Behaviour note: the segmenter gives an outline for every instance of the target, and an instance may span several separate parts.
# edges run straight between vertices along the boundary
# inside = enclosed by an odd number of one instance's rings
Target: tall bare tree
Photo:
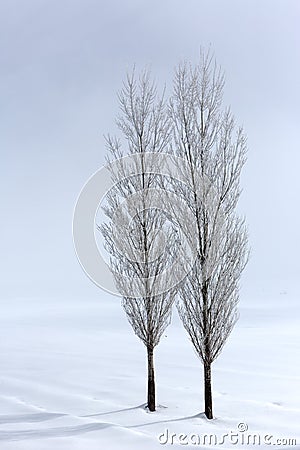
[[[236,213],[236,207],[240,194],[239,182],[241,171],[246,159],[246,141],[242,128],[236,128],[231,111],[222,109],[222,98],[224,83],[224,75],[209,53],[202,54],[200,64],[195,67],[185,64],[179,65],[176,71],[174,83],[174,93],[171,101],[170,112],[174,128],[173,143],[174,154],[185,161],[184,168],[178,167],[183,173],[187,183],[173,182],[173,188],[187,203],[194,216],[196,226],[190,229],[190,233],[195,233],[197,244],[197,257],[183,284],[180,285],[178,307],[179,315],[195,349],[204,366],[204,385],[205,413],[208,419],[213,418],[211,375],[211,365],[220,353],[237,319],[237,304],[239,296],[239,279],[247,261],[247,234],[244,222]]]
[[[108,193],[104,210],[109,220],[101,228],[106,243],[106,247],[111,256],[111,266],[119,292],[123,297],[122,303],[128,319],[135,333],[147,347],[148,381],[147,404],[150,411],[154,411],[156,407],[154,364],[154,349],[158,344],[163,332],[170,322],[171,310],[176,291],[170,289],[164,292],[165,278],[162,271],[172,261],[177,237],[174,227],[167,216],[159,208],[152,207],[153,191],[160,185],[155,155],[167,151],[170,141],[171,132],[170,119],[167,113],[164,97],[158,97],[156,87],[150,79],[149,73],[144,72],[138,79],[133,72],[126,80],[119,96],[121,114],[117,121],[118,128],[122,133],[123,147],[120,140],[110,137],[106,138],[110,162],[114,161],[115,169],[112,174],[115,183],[113,189]],[[133,171],[128,171],[125,155],[133,155],[129,162],[135,166]]]

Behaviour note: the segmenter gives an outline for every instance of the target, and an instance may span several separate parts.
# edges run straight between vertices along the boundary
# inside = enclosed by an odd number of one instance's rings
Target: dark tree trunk
[[[212,397],[211,376],[211,364],[205,363],[204,364],[204,390],[205,410],[205,414],[208,419],[212,419],[213,418],[212,401]]]
[[[155,411],[155,386],[154,367],[153,352],[153,348],[149,347],[147,347],[148,365],[148,388],[147,401],[147,405],[150,411]]]

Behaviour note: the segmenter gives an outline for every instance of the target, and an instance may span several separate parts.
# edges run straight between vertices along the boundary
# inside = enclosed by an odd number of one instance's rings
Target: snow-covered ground
[[[146,364],[144,347],[133,333],[120,306],[119,300],[104,294],[99,289],[99,299],[18,298],[1,301],[0,326],[0,450],[92,450],[113,449],[144,450],[160,448],[196,448],[199,443],[203,444],[204,434],[213,434],[212,442],[217,439],[219,448],[248,448],[242,441],[257,439],[253,435],[259,433],[262,444],[255,448],[300,448],[300,409],[299,332],[300,326],[298,298],[287,293],[278,294],[276,298],[249,300],[240,306],[241,317],[223,351],[213,367],[214,420],[208,422],[203,415],[202,368],[182,327],[176,313],[155,354],[158,410],[150,414],[144,407],[146,388]],[[297,444],[288,443],[288,439],[297,439]],[[231,441],[224,434],[232,432]],[[207,436],[206,447],[211,448]],[[276,439],[287,439],[280,444]]]

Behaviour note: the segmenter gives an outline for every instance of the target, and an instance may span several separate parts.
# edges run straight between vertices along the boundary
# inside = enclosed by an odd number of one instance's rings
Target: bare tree
[[[124,153],[120,140],[110,137],[106,138],[110,162],[114,161],[115,169],[112,174],[115,183],[113,189],[108,193],[104,210],[109,220],[106,224],[100,227],[106,242],[106,247],[111,256],[111,266],[118,290],[123,297],[122,303],[128,319],[135,333],[146,346],[148,366],[148,383],[147,404],[150,411],[154,411],[156,406],[154,364],[154,349],[158,344],[163,332],[170,322],[171,310],[176,291],[169,289],[165,292],[166,278],[163,274],[164,268],[173,261],[177,237],[174,227],[167,214],[153,205],[153,196],[156,188],[160,186],[157,163],[154,155],[166,152],[170,143],[171,127],[165,104],[164,97],[158,98],[156,88],[150,79],[149,73],[145,72],[137,79],[133,72],[126,80],[119,96],[121,114],[117,121],[126,149]],[[130,164],[135,166],[133,170],[128,170],[125,155],[131,155]]]
[[[196,225],[189,231],[195,234],[197,242],[197,257],[183,284],[180,285],[178,307],[179,315],[195,349],[204,366],[204,383],[205,413],[208,419],[213,418],[211,377],[211,365],[220,353],[237,319],[237,305],[239,294],[238,282],[248,258],[247,241],[247,234],[243,219],[239,218],[235,212],[240,193],[239,183],[241,170],[246,160],[246,143],[242,128],[237,128],[230,110],[222,110],[222,97],[225,77],[209,53],[201,54],[201,63],[197,66],[179,65],[176,71],[174,85],[174,93],[171,101],[170,112],[174,128],[173,143],[174,154],[185,161],[184,167],[178,167],[183,173],[187,183],[173,181],[173,190],[185,200],[194,216]]]

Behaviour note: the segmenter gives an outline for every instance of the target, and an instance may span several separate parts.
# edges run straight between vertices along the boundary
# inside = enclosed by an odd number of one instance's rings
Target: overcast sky
[[[104,134],[115,130],[114,120],[118,110],[116,95],[126,71],[136,64],[139,69],[149,65],[159,84],[171,85],[173,67],[183,58],[196,64],[201,46],[210,46],[226,74],[225,102],[231,106],[238,123],[243,124],[248,137],[248,160],[242,179],[243,192],[240,207],[247,218],[252,254],[242,282],[244,296],[248,298],[276,292],[299,292],[299,228],[300,154],[299,150],[300,60],[300,2],[296,0],[154,0],[150,1],[138,0],[101,1],[91,0],[0,0],[0,100],[1,198],[1,287],[4,296],[23,296],[79,292],[89,295],[103,295],[82,272],[74,252],[71,233],[72,213],[77,196],[87,178],[104,163]]]

